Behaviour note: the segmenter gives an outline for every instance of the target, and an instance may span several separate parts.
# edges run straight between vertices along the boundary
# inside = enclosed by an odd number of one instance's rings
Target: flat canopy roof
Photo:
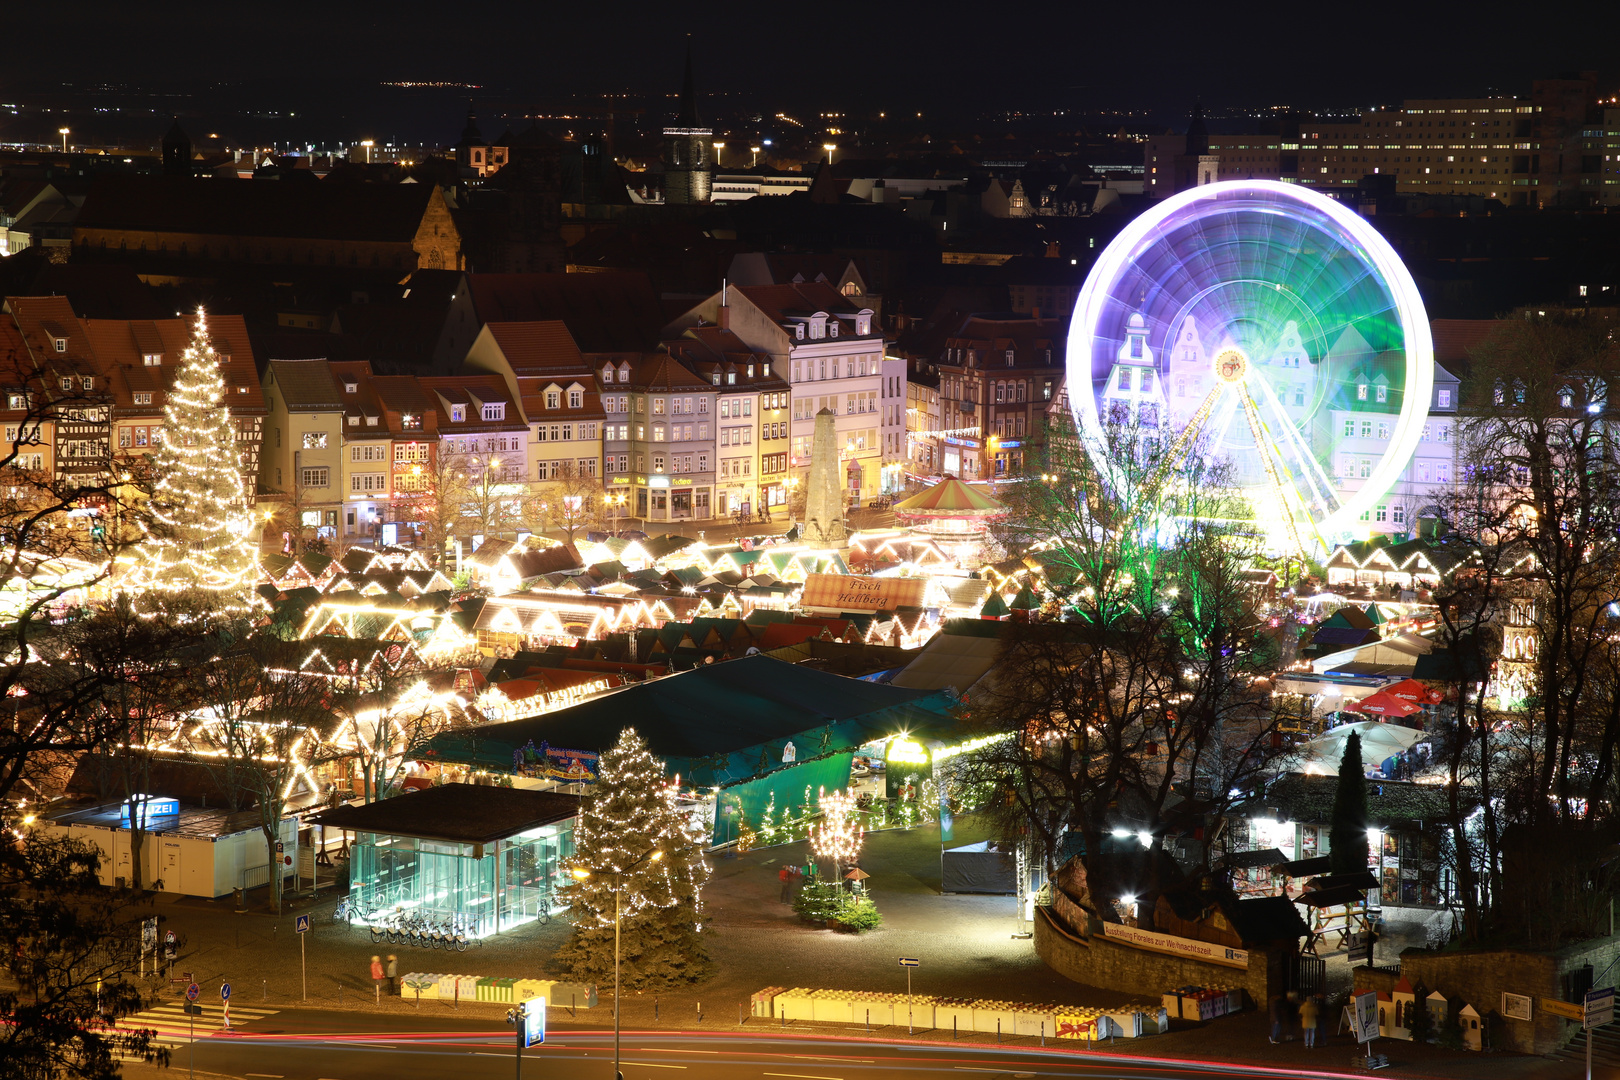
[[[310,822],[347,830],[468,844],[487,844],[578,815],[580,796],[556,791],[538,791],[461,783],[450,783],[367,804],[338,807],[310,818]]]

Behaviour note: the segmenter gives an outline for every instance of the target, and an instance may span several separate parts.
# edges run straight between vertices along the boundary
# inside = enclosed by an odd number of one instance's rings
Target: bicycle
[[[334,908],[332,915],[333,921],[346,921],[354,914],[354,910],[350,902],[350,897],[344,896],[337,904]]]

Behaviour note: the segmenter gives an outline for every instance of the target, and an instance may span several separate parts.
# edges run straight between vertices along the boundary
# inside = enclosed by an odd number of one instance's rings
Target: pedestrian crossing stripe
[[[157,1007],[121,1018],[113,1030],[124,1032],[149,1031],[154,1032],[153,1045],[170,1047],[187,1045],[194,1039],[205,1039],[225,1031],[222,1008],[212,1005],[204,1006],[201,1015],[188,1016],[180,1003]],[[272,1008],[234,1007],[229,1011],[232,1028],[275,1014],[280,1010]]]

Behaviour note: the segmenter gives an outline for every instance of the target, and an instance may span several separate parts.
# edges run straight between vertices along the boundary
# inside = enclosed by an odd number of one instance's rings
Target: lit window
[[[1376,401],[1380,403],[1387,403],[1388,393],[1388,387],[1381,385],[1376,388]]]
[[[1357,399],[1364,401],[1368,399],[1368,384],[1359,384],[1357,387]]]
[[[466,409],[465,404],[456,404],[451,406],[451,418],[452,422],[459,423],[465,421]]]
[[[481,414],[481,418],[486,421],[498,421],[504,419],[504,403],[496,402],[498,403],[485,403],[482,407]]]
[[[325,449],[327,446],[327,434],[323,432],[304,432],[302,438],[303,449]]]

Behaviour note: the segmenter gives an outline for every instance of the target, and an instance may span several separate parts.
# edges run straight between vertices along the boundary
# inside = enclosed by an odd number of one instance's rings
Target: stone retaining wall
[[[1528,995],[1535,999],[1531,1021],[1503,1019],[1497,1028],[1498,1048],[1543,1055],[1556,1051],[1572,1038],[1580,1026],[1542,1009],[1541,998],[1563,999],[1567,974],[1591,963],[1597,988],[1620,983],[1620,934],[1544,952],[1511,949],[1432,952],[1424,949],[1406,949],[1401,955],[1400,973],[1357,967],[1354,972],[1355,989],[1390,992],[1403,974],[1412,986],[1463,998],[1483,1016],[1496,1011],[1500,1016],[1503,992]]]
[[[1273,993],[1286,993],[1286,964],[1277,965],[1265,950],[1252,950],[1248,970],[1138,949],[1096,935],[1080,939],[1061,928],[1044,908],[1037,907],[1034,923],[1034,943],[1037,954],[1047,966],[1067,978],[1086,985],[1158,998],[1170,989],[1187,985],[1236,987],[1244,990],[1248,1006],[1264,1005]]]

